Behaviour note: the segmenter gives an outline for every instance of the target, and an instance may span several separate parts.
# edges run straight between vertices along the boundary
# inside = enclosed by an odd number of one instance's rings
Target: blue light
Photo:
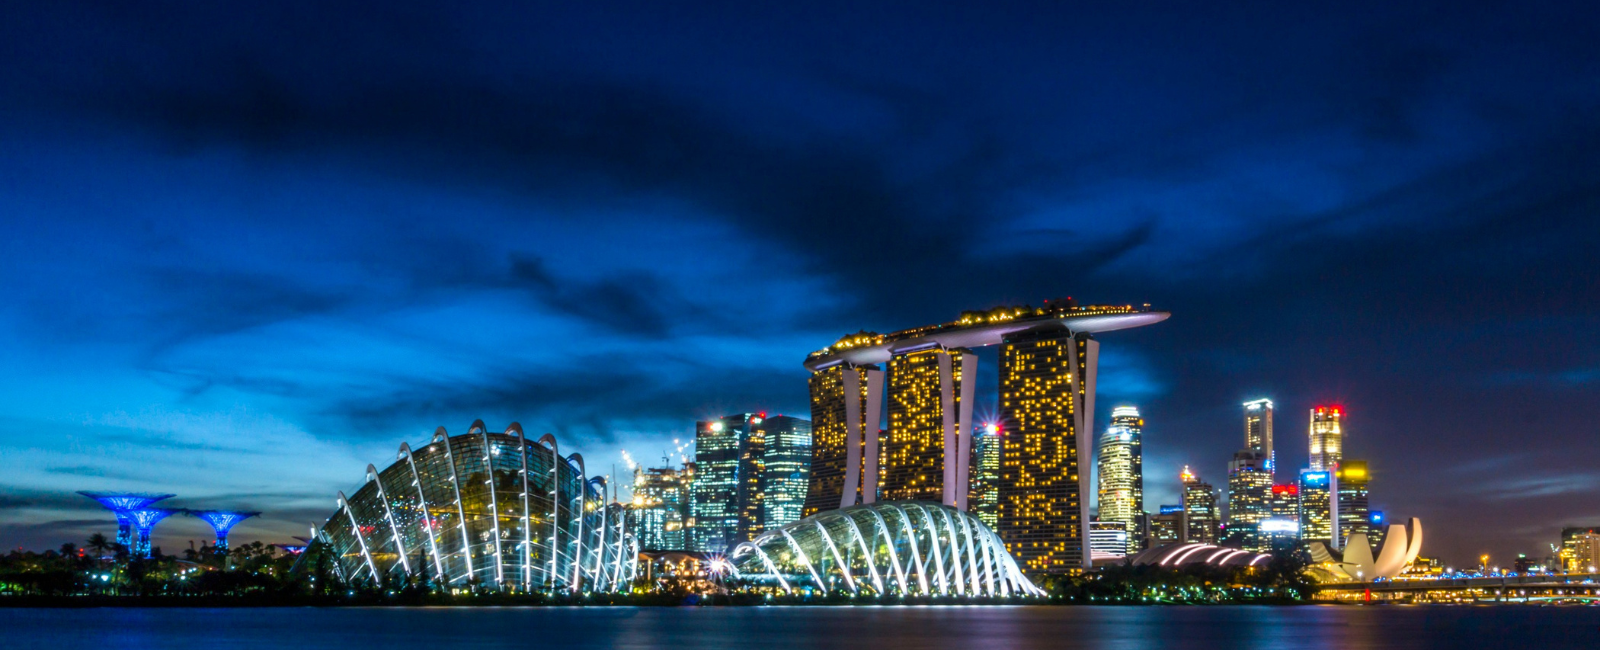
[[[125,547],[132,548],[134,544],[133,533],[133,520],[129,518],[129,513],[149,506],[157,502],[175,496],[171,494],[118,493],[103,493],[80,491],[79,494],[95,500],[108,509],[112,511],[118,523],[116,543]]]
[[[201,511],[185,511],[190,515],[204,520],[212,526],[216,535],[216,541],[215,548],[218,553],[224,552],[229,548],[228,535],[231,528],[246,519],[260,515],[259,512],[207,510]]]

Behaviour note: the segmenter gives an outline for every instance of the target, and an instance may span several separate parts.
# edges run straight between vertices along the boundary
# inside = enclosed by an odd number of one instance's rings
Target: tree
[[[86,542],[87,548],[94,550],[97,562],[102,563],[107,551],[112,546],[112,542],[103,534],[98,532],[91,535]]]

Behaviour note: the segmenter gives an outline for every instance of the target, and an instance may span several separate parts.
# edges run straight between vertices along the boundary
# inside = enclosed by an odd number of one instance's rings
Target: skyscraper
[[[1337,491],[1337,480],[1332,472],[1307,469],[1301,471],[1299,484],[1297,488],[1300,523],[1300,538],[1302,543],[1320,541],[1332,547],[1336,546],[1333,542],[1334,527],[1332,523],[1338,519],[1335,495]]]
[[[764,432],[765,445],[764,468],[759,489],[763,499],[761,520],[763,529],[771,530],[800,519],[807,493],[809,480],[812,440],[812,429],[810,421],[783,415],[764,417],[756,426]]]
[[[1273,445],[1273,425],[1274,405],[1269,399],[1259,399],[1244,403],[1245,415],[1245,449],[1261,454],[1265,459],[1266,470],[1270,473],[1275,472],[1276,466],[1275,453]]]
[[[1139,529],[1139,518],[1143,511],[1142,470],[1142,430],[1144,422],[1136,406],[1120,406],[1113,409],[1109,428],[1100,438],[1097,457],[1098,471],[1098,516],[1100,522],[1120,522],[1128,533],[1129,553],[1136,552],[1142,538]]]
[[[1336,543],[1340,548],[1344,547],[1352,535],[1359,533],[1368,534],[1369,543],[1373,542],[1371,535],[1371,517],[1368,488],[1369,476],[1366,460],[1348,460],[1341,462],[1335,473],[1338,495],[1339,538]]]
[[[758,447],[764,446],[763,433],[754,429],[760,418],[758,413],[744,413],[696,423],[695,473],[693,483],[693,516],[692,541],[695,550],[705,552],[724,552],[734,544],[745,540],[751,531],[759,529],[759,480],[760,460]]]
[[[998,525],[998,495],[1000,463],[1002,448],[1002,432],[997,424],[992,423],[975,428],[974,437],[971,485],[971,493],[969,497],[969,510],[981,521],[992,529]]]
[[[1083,462],[1090,450],[1094,389],[1093,368],[1097,368],[1098,343],[1087,334],[1041,329],[1004,335],[1000,357],[1000,412],[1006,439],[1001,461],[999,535],[1027,573],[1069,573],[1088,568],[1087,474]]]
[[[1336,469],[1343,456],[1344,415],[1340,406],[1317,406],[1311,410],[1309,433],[1310,469],[1317,472],[1330,471]]]
[[[948,437],[971,435],[956,426],[963,396],[971,392],[962,385],[970,380],[963,371],[972,368],[975,360],[968,351],[933,348],[892,357],[888,365],[888,436],[882,441],[880,494],[885,501],[944,501],[947,495],[946,484],[957,481],[955,474],[963,465],[955,457],[946,458],[946,450],[960,448],[949,443]],[[946,385],[941,375],[949,373],[954,381]]]
[[[639,468],[635,470],[630,517],[633,523],[641,549],[656,551],[685,551],[693,549],[687,525],[691,515],[693,465],[686,463],[683,467]]]
[[[1216,534],[1219,521],[1216,492],[1213,486],[1203,481],[1191,471],[1189,467],[1185,466],[1180,476],[1182,484],[1184,507],[1187,517],[1188,530],[1187,541],[1210,543],[1216,542]]]
[[[1272,549],[1290,549],[1299,541],[1300,529],[1299,488],[1297,482],[1288,484],[1276,484],[1271,487],[1271,516],[1260,524],[1261,541]]]
[[[1268,458],[1261,452],[1246,448],[1236,453],[1229,465],[1227,530],[1229,538],[1240,543],[1248,550],[1265,551],[1270,549],[1270,543],[1261,535],[1260,526],[1262,522],[1272,516],[1272,499],[1273,475],[1268,468]]]
[[[850,485],[849,502],[863,503],[860,489],[867,443],[872,445],[871,453],[876,461],[880,408],[868,395],[871,383],[883,381],[883,372],[876,366],[857,366],[841,363],[814,371],[809,380],[812,418],[812,440],[809,483],[802,516],[839,508],[843,499],[846,485]],[[865,502],[874,502],[876,496],[875,492],[864,496]],[[854,339],[846,337],[834,346],[845,345]],[[860,333],[857,338],[868,338],[870,333]]]

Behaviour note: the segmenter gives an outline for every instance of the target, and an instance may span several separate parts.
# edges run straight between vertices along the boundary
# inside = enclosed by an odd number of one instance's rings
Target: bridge
[[[1600,573],[1540,574],[1509,576],[1462,577],[1423,579],[1407,579],[1377,582],[1326,583],[1321,585],[1315,600],[1335,602],[1457,603],[1600,603]]]

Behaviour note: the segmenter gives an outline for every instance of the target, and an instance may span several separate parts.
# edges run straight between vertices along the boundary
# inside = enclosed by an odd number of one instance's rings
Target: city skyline
[[[1600,160],[1592,7],[1502,9],[1347,4],[1338,19],[1296,7],[952,7],[911,15],[863,6],[817,9],[557,6],[522,12],[420,4],[388,13],[337,2],[255,13],[230,5],[146,8],[21,2],[0,19],[0,205],[6,206],[0,301],[0,545],[47,549],[115,528],[107,511],[74,491],[175,493],[171,507],[263,511],[232,531],[232,542],[288,542],[401,439],[421,446],[439,424],[517,422],[583,450],[594,475],[627,476],[622,450],[650,462],[701,421],[749,410],[806,417],[810,407],[800,358],[843,333],[949,320],[955,310],[1035,303],[1067,293],[1085,304],[1136,299],[1176,314],[1168,324],[1120,333],[1104,347],[1093,430],[1105,428],[1112,405],[1137,404],[1145,421],[1146,507],[1177,502],[1174,477],[1185,463],[1217,486],[1240,443],[1239,403],[1273,399],[1279,482],[1305,467],[1305,412],[1317,405],[1344,405],[1351,419],[1346,454],[1370,463],[1373,508],[1429,522],[1429,551],[1453,559],[1535,553],[1567,528],[1600,522],[1600,453],[1590,412],[1600,387],[1594,169]],[[998,419],[997,349],[978,349],[974,425]],[[174,516],[155,529],[167,550],[216,536],[202,519]],[[1531,429],[1533,444],[1505,446],[1506,436]]]

